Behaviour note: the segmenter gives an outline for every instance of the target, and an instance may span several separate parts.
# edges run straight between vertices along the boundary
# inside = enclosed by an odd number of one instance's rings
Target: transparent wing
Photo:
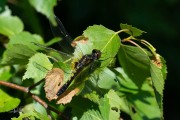
[[[71,45],[71,43],[73,40],[69,34],[67,32],[65,28],[59,18],[55,16],[55,19],[57,23],[57,26],[53,26],[50,22],[50,26],[51,30],[55,37],[59,37],[63,39],[58,43],[62,49],[62,51],[66,53],[71,54],[74,52],[74,49]]]
[[[47,54],[51,56],[53,58],[55,58],[55,60],[62,61],[67,61],[65,60],[71,61],[71,60],[73,56],[68,54],[54,49],[46,46],[38,43],[32,42],[34,45],[38,46],[43,49],[46,53]]]

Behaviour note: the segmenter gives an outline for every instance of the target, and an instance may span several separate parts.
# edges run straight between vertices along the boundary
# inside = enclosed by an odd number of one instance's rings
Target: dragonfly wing
[[[59,18],[55,16],[55,19],[57,23],[57,26],[53,26],[50,22],[50,26],[51,30],[55,37],[59,37],[63,39],[58,43],[62,49],[62,51],[68,53],[68,54],[72,54],[74,51],[74,49],[71,45],[71,43],[73,40],[69,34],[67,32],[65,28]]]
[[[33,44],[40,47],[41,49],[42,47],[44,51],[45,50],[46,53],[51,56],[58,60],[63,60],[63,61],[71,59],[73,56],[68,54],[54,49],[46,46],[38,43],[32,42]],[[58,58],[56,58],[58,53],[58,56],[59,54]]]

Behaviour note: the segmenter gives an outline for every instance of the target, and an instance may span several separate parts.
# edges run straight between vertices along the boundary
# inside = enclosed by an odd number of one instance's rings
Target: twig
[[[37,86],[45,80],[43,79],[38,82],[28,87],[29,89],[29,91],[35,87]]]
[[[34,100],[41,104],[42,106],[48,110],[50,110],[54,112],[59,115],[63,115],[61,116],[63,117],[67,120],[69,119],[63,114],[62,113],[51,106],[50,106],[44,101],[40,98],[29,91],[29,87],[23,87],[12,83],[0,80],[0,85],[6,86],[11,88],[14,89],[25,92],[26,93],[31,96]]]

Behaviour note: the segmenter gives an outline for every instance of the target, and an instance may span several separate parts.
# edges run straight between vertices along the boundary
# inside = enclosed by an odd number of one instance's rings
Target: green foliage
[[[23,30],[24,28],[23,22],[16,16],[12,16],[9,8],[4,6],[4,11],[0,15],[0,36],[0,40],[5,47],[0,62],[0,79],[4,81],[9,81],[13,83],[17,83],[23,86],[29,86],[45,78],[48,72],[54,68],[61,68],[64,72],[62,84],[72,78],[73,75],[77,75],[67,91],[72,91],[76,88],[78,91],[75,96],[69,96],[73,100],[68,104],[64,105],[62,109],[53,102],[47,102],[60,111],[69,112],[69,117],[73,119],[90,120],[118,120],[124,117],[120,113],[125,113],[130,116],[132,120],[163,119],[163,93],[167,70],[164,58],[157,54],[155,49],[151,44],[146,41],[138,38],[145,32],[130,25],[124,24],[120,24],[121,30],[115,32],[101,25],[97,25],[89,26],[83,33],[83,39],[78,41],[72,57],[47,47],[60,41],[60,38],[54,38],[46,43],[44,42],[44,38],[37,34],[33,34]],[[35,119],[41,119],[48,120],[48,114],[45,108],[33,100],[26,100],[25,95],[21,95],[18,90],[13,96],[17,96],[17,99],[7,94],[8,88],[4,89],[0,89],[0,96],[5,99],[0,99],[1,107],[0,112],[7,112],[17,107],[22,99],[24,105],[22,111],[24,112],[19,111],[20,115],[18,118],[11,118],[14,120],[19,120],[24,118]],[[56,25],[54,18],[53,9],[57,1],[53,0],[41,1],[29,0],[29,3],[34,7],[36,11],[41,13],[47,17],[52,24]],[[76,71],[76,66],[83,55],[92,54],[93,49],[100,50],[102,53],[100,59],[87,66],[83,66],[82,71]],[[39,96],[46,102],[43,85],[38,88],[33,88],[39,91]],[[121,36],[117,35],[122,32],[126,33],[128,37],[121,40]],[[3,37],[7,38],[9,42],[3,42]],[[141,47],[139,43],[145,44],[146,48]],[[115,60],[117,59],[117,64],[112,65]],[[55,115],[55,119],[62,118]],[[67,110],[72,107],[71,113]],[[128,41],[132,45],[126,44]],[[25,80],[20,82],[20,79]]]
[[[111,89],[108,93],[108,94],[105,95],[104,98],[103,97],[100,101],[99,108],[103,117],[103,120],[108,120],[115,119],[113,120],[117,119],[116,120],[120,118],[120,101],[119,103],[120,99],[119,96],[112,90]]]
[[[9,37],[15,34],[22,32],[23,28],[24,28],[22,23],[20,19],[18,17],[14,16],[11,15],[11,12],[7,6],[6,9],[3,13],[0,14],[0,24],[1,22],[0,29],[0,34],[2,34]]]
[[[12,75],[10,71],[11,70],[10,66],[4,66],[6,67],[2,67],[0,70],[0,80],[6,81],[10,79]]]
[[[89,111],[85,112],[80,120],[103,120],[102,116],[101,115],[98,111],[92,110],[87,110]]]
[[[141,36],[143,33],[147,33],[137,28],[133,27],[131,26],[133,25],[123,24],[121,23],[120,25],[121,29],[126,29],[128,30],[124,32],[130,35],[136,37]]]
[[[0,90],[0,97],[1,95],[0,103],[1,107],[0,108],[0,112],[7,112],[16,108],[20,103],[20,99],[12,97],[5,92],[1,89]]]
[[[149,68],[150,60],[148,55],[143,51],[137,47],[125,45],[122,44],[119,50],[118,57],[119,61],[121,64],[123,68],[132,80],[134,80],[134,84],[135,83],[139,86],[141,87],[144,81],[149,75]]]
[[[40,0],[36,1],[38,0],[29,0],[30,4],[39,12],[43,14],[55,25],[56,23],[54,17],[53,9],[56,5],[56,2],[58,1],[54,0],[45,0],[47,1]]]
[[[35,80],[36,81],[38,81],[44,78],[48,71],[51,70],[53,65],[51,63],[46,55],[41,53],[36,53],[35,55],[31,57],[27,66],[27,69],[23,77],[23,79],[27,79],[31,78]]]

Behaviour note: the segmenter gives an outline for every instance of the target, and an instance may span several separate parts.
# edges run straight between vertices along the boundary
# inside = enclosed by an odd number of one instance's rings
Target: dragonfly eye
[[[97,53],[98,50],[97,49],[93,49],[92,51],[92,55],[93,54]]]
[[[96,49],[93,49],[92,52],[93,58],[98,59],[101,57],[101,51]]]

